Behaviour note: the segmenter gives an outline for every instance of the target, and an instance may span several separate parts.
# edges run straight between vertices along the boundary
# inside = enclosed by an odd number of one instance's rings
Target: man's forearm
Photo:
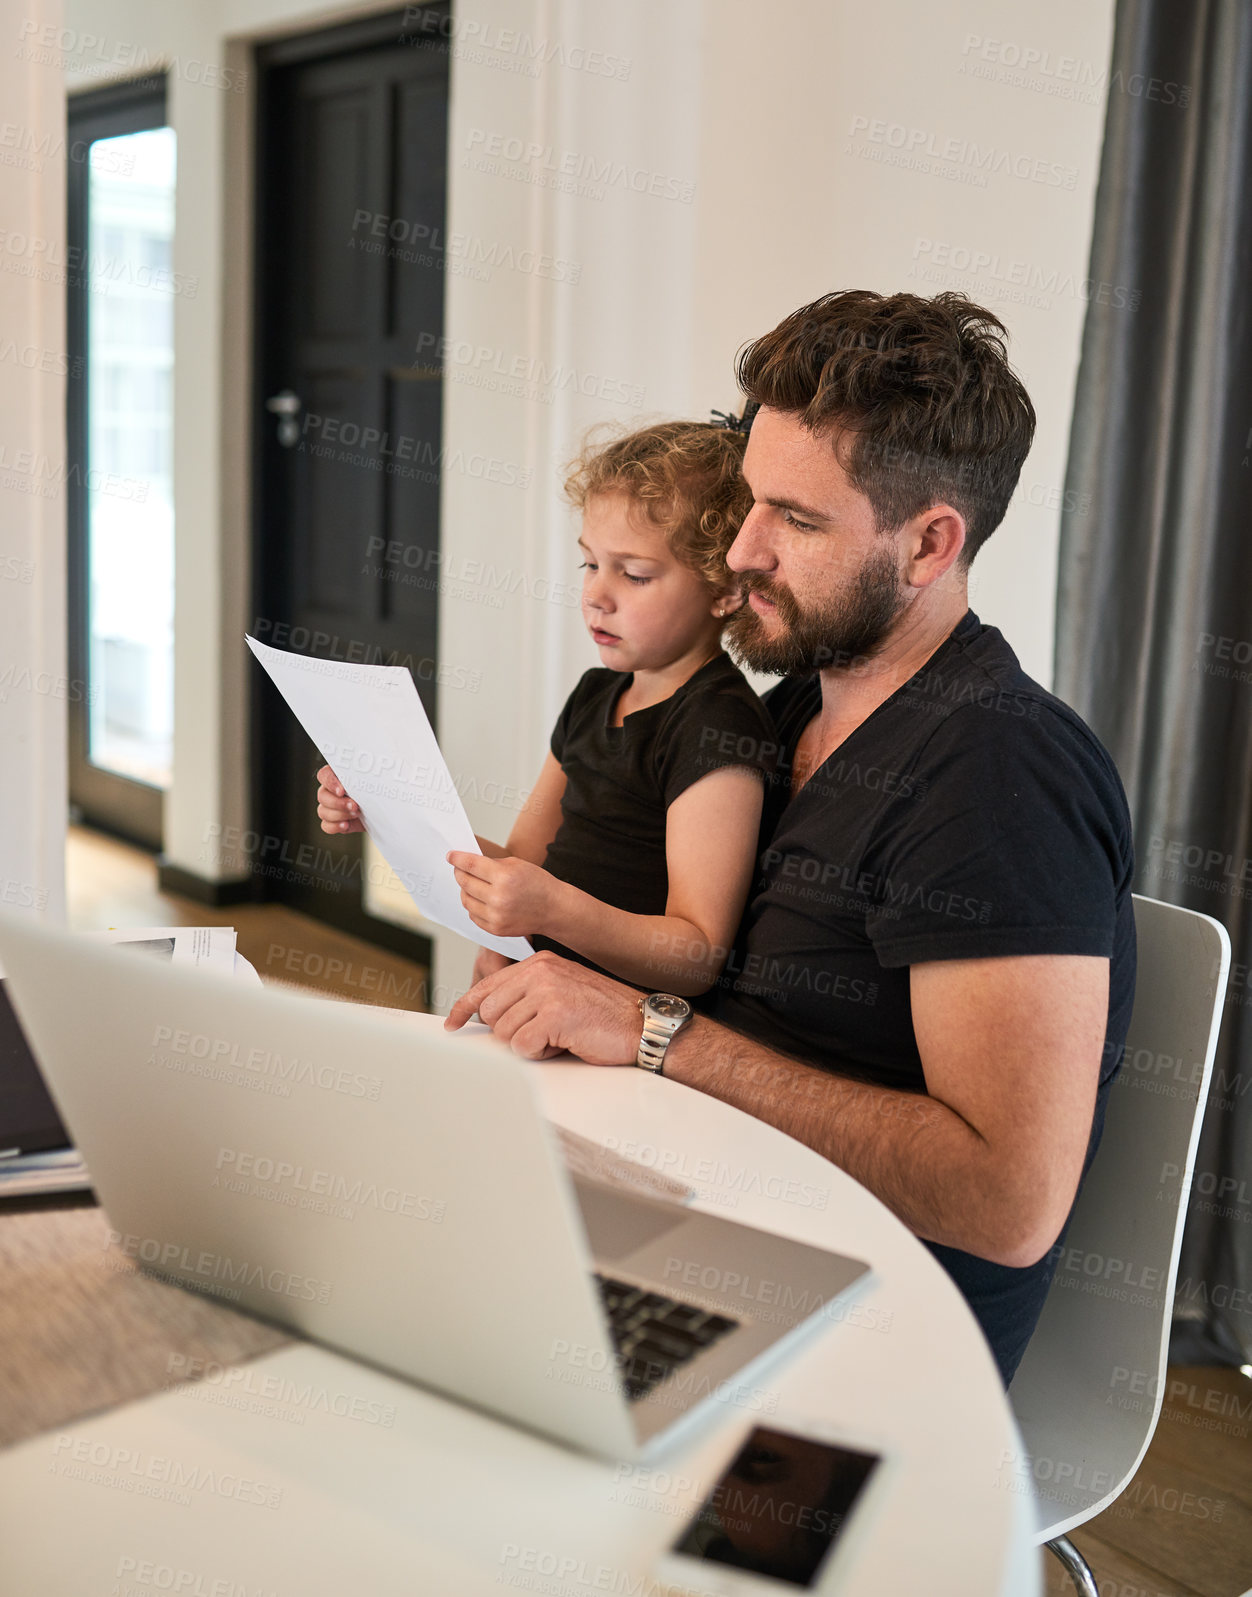
[[[991,1258],[1003,1250],[1005,1214],[994,1165],[984,1138],[954,1111],[931,1097],[863,1083],[797,1062],[699,1015],[670,1044],[664,1064],[664,1076],[716,1097],[778,1128],[841,1167],[881,1199],[918,1237]]]

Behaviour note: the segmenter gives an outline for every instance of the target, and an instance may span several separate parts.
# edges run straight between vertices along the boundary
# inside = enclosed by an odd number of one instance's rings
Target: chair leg
[[[1061,1536],[1048,1542],[1047,1546],[1057,1558],[1068,1573],[1081,1597],[1100,1597],[1094,1576],[1084,1557],[1067,1537]]]

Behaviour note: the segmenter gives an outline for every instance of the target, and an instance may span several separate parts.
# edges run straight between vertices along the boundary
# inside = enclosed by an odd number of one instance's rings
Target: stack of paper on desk
[[[555,1123],[551,1123],[567,1167],[572,1174],[612,1187],[623,1188],[674,1203],[687,1204],[696,1196],[696,1189],[672,1176],[636,1161],[627,1159],[609,1148]]]
[[[226,974],[236,972],[236,929],[229,927],[168,926],[140,928],[113,928],[97,935],[112,943],[133,945],[137,951],[147,953],[177,965],[203,969],[214,969]]]
[[[364,826],[421,912],[430,919],[510,958],[521,959],[533,951],[522,937],[496,937],[477,928],[462,905],[453,870],[445,856],[450,850],[481,852],[408,670],[402,668],[317,659],[273,649],[248,636],[245,640],[351,798],[357,803]]]

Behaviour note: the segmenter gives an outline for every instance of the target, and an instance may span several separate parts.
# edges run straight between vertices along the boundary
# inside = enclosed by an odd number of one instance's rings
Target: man
[[[1008,1384],[1039,1316],[1060,1237],[1101,1131],[1105,1097],[1124,1044],[1135,982],[1131,836],[1126,802],[1111,759],[1076,715],[1025,675],[1003,637],[967,609],[968,564],[1004,515],[1034,433],[1034,409],[1006,359],[1002,324],[957,294],[884,296],[861,291],[830,295],[796,312],[740,356],[739,383],[758,409],[743,466],[755,502],[728,557],[748,596],[727,641],[748,666],[785,677],[769,696],[782,753],[763,819],[758,874],[735,948],[713,996],[666,1042],[674,1004],[649,1005],[649,1035],[641,1044],[639,994],[625,985],[543,954],[481,980],[450,1012],[449,1028],[477,1013],[521,1054],[540,1059],[564,1048],[595,1064],[662,1063],[663,1074],[755,1114],[822,1153],[872,1190],[928,1244],[972,1304]]]

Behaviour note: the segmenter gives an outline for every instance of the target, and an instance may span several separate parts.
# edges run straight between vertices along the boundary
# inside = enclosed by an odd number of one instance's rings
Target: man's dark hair
[[[766,407],[795,415],[812,431],[835,433],[841,463],[854,486],[870,500],[881,531],[893,530],[934,503],[949,502],[966,517],[967,537],[960,561],[965,567],[1004,516],[1033,438],[1036,417],[1026,390],[1007,362],[1005,326],[991,313],[951,290],[927,299],[907,292],[884,296],[864,289],[829,294],[798,310],[741,352],[736,369],[744,394]]]

